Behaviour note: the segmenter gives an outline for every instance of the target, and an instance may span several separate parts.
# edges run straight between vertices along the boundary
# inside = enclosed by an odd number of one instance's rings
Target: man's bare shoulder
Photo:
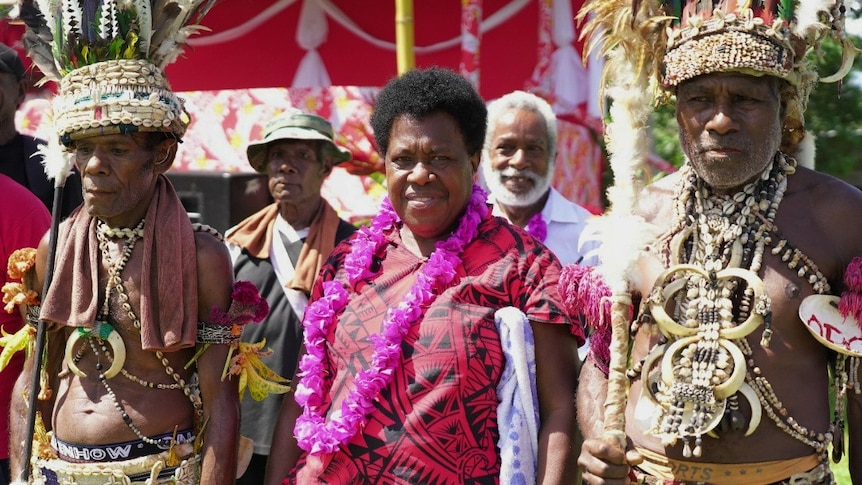
[[[811,211],[816,218],[829,224],[844,224],[849,221],[858,219],[859,215],[862,210],[862,190],[844,181],[830,175],[805,168],[799,167],[796,174],[789,178],[785,200],[794,210]]]
[[[789,177],[787,190],[779,211],[778,226],[789,236],[807,251],[816,253],[815,249],[808,246],[813,245],[828,248],[828,252],[840,267],[846,266],[853,257],[862,255],[862,226],[851,221],[857,221],[862,210],[862,191],[844,181],[823,173],[800,167],[795,174]]]
[[[226,245],[214,234],[204,231],[195,231],[195,243],[197,251],[197,261],[200,268],[209,268],[217,274],[223,274],[225,268],[232,272],[232,266],[229,252]]]
[[[862,208],[862,190],[836,177],[820,172],[802,167],[798,167],[796,173],[789,178],[787,195],[805,199],[817,208],[836,210],[850,210],[858,213]]]

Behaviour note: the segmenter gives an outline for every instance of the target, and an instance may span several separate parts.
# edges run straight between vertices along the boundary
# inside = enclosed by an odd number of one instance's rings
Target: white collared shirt
[[[580,237],[586,225],[587,219],[593,216],[588,210],[575,203],[570,201],[554,188],[550,188],[550,193],[541,213],[544,220],[547,225],[547,235],[544,243],[557,257],[563,266],[575,263],[592,266],[598,262],[595,256],[582,259],[582,257],[597,247],[597,243],[592,241],[581,244]],[[493,214],[497,216],[506,217],[494,199],[493,195],[489,195],[489,202],[493,204]]]

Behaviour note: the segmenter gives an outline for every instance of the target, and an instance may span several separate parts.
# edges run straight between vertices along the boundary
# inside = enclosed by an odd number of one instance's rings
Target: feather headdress
[[[142,131],[166,131],[182,137],[189,122],[181,100],[172,92],[162,69],[180,55],[189,36],[203,28],[197,24],[217,0],[23,0],[20,16],[28,28],[23,40],[32,59],[49,80],[59,81],[59,93],[53,104],[55,126],[62,142],[68,144],[77,139],[97,134]]]
[[[787,153],[796,154],[804,137],[804,113],[810,92],[818,81],[827,82],[839,81],[849,73],[858,50],[844,32],[845,10],[844,0],[590,0],[585,4],[578,17],[586,21],[583,35],[588,38],[588,48],[609,56],[614,51],[625,53],[614,57],[626,61],[612,61],[605,65],[605,72],[618,71],[633,58],[631,76],[646,79],[654,94],[651,104],[665,102],[680,83],[700,75],[718,72],[738,72],[754,75],[770,75],[784,79],[793,87],[787,103],[787,114],[781,148]],[[838,72],[820,79],[806,55],[827,37],[832,37],[843,49],[843,63]],[[799,160],[804,166],[814,162]]]
[[[189,36],[202,28],[198,23],[217,0],[23,0],[20,16],[27,26],[24,40],[28,51],[43,54],[34,60],[47,78],[58,81],[75,69],[109,60],[146,60],[161,69],[175,60],[182,51]]]

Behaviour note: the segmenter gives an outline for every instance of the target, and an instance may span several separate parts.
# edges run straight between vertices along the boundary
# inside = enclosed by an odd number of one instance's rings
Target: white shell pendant
[[[862,357],[862,328],[853,316],[843,317],[837,308],[839,297],[830,295],[811,295],[804,299],[799,308],[799,315],[804,324],[817,340],[829,348],[846,355]]]

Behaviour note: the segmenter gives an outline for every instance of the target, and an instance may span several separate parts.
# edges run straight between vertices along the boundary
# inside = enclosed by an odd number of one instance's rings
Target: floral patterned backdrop
[[[369,119],[378,88],[336,86],[316,88],[258,88],[214,91],[198,91],[181,93],[193,121],[181,146],[172,171],[203,171],[252,172],[244,153],[248,141],[262,138],[262,126],[269,119],[290,107],[318,114],[331,122],[337,134],[337,142],[351,150],[354,160],[336,168],[326,182],[323,189],[324,195],[343,216],[352,220],[363,219],[374,215],[385,190],[381,184],[382,161],[376,150]],[[600,208],[602,168],[602,152],[592,125],[568,116],[559,120],[558,153],[554,185],[569,199],[593,209]],[[51,130],[41,120],[49,108],[48,93],[32,95],[18,113],[18,126],[21,132],[47,137]]]

